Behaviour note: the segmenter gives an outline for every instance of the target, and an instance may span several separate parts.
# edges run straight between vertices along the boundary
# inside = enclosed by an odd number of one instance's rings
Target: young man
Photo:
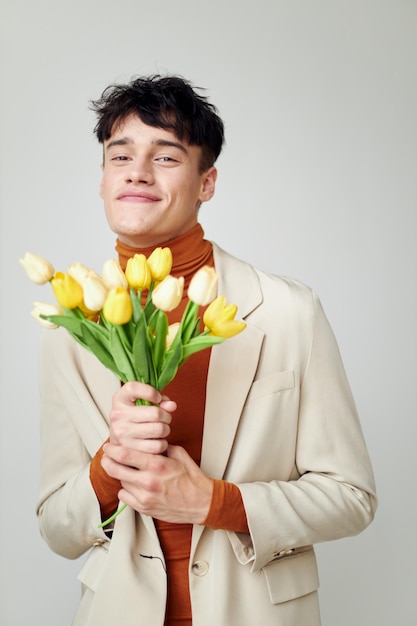
[[[198,218],[199,206],[213,197],[217,174],[214,164],[223,144],[223,125],[214,107],[181,78],[155,76],[108,88],[93,106],[98,116],[96,134],[103,147],[103,176],[100,191],[110,228],[118,235],[116,247],[122,267],[138,251],[148,256],[156,246],[170,246],[174,260],[173,275],[184,276],[186,288],[196,269],[212,264],[219,275],[219,292],[238,305],[239,316],[248,324],[244,332],[222,344],[193,355],[162,394],[142,383],[121,384],[91,355],[82,349],[63,330],[45,333],[42,350],[42,464],[39,518],[41,532],[53,550],[71,559],[91,550],[80,576],[84,592],[74,623],[78,626],[150,626],[228,626],[233,625],[320,626],[317,596],[318,580],[313,544],[355,534],[369,525],[377,508],[373,475],[354,404],[333,335],[315,293],[299,282],[264,274],[205,240]],[[129,504],[109,531],[97,526],[116,509],[119,501]],[[171,315],[171,322],[180,318],[186,299]],[[150,401],[148,406],[137,406],[137,398]]]

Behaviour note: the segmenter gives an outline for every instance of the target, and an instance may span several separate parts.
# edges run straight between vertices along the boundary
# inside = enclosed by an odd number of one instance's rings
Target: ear
[[[212,198],[215,192],[215,186],[217,178],[217,169],[213,166],[206,171],[203,175],[202,184],[199,199],[202,202],[206,202]]]

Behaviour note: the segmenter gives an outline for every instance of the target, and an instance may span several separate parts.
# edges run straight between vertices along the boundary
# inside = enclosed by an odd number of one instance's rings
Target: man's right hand
[[[112,408],[110,414],[110,443],[125,446],[135,450],[153,454],[163,454],[167,449],[168,445],[167,438],[170,432],[170,425],[172,418],[172,414],[177,408],[176,403],[170,400],[151,386],[140,382],[127,382],[113,395]],[[136,404],[137,399],[143,400],[150,404]]]

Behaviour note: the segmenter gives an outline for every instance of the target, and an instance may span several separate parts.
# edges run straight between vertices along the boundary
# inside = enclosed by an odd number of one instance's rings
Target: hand
[[[171,401],[149,385],[137,382],[128,382],[113,396],[112,407],[110,414],[110,443],[115,444],[136,450],[156,454],[161,454],[168,448],[167,438],[170,432],[169,425],[172,419],[172,414],[176,409],[176,403]],[[152,404],[149,405],[136,405],[136,399],[142,399]]]
[[[146,514],[164,521],[178,523],[202,523],[207,516],[210,507],[213,489],[212,480],[204,474],[183,448],[179,446],[168,446],[166,455],[152,454],[111,443],[105,445],[102,463],[108,474],[120,480],[123,488],[119,493],[119,499],[140,513]]]

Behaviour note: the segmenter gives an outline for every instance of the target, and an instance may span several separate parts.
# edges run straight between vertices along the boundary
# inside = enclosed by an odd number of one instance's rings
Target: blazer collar
[[[247,263],[229,254],[213,243],[213,248],[215,268],[219,275],[219,284],[218,293],[226,296],[228,302],[238,305],[238,317],[243,319],[262,303],[263,297],[259,282],[258,276],[254,268]]]

